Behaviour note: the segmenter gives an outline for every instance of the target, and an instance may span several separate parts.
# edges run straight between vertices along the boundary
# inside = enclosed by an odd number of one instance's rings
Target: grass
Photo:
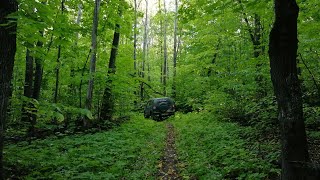
[[[5,166],[7,174],[7,178],[20,179],[153,179],[157,171],[157,164],[161,156],[165,141],[166,130],[164,124],[149,120],[143,119],[142,116],[134,116],[131,120],[120,127],[107,132],[103,132],[85,135],[81,134],[61,138],[53,137],[43,140],[39,140],[33,141],[30,145],[26,142],[21,142],[17,144],[7,145],[4,150]]]
[[[243,132],[238,125],[232,123],[220,122],[212,115],[208,113],[190,113],[185,115],[181,114],[177,114],[173,120],[171,121],[176,128],[177,133],[176,146],[180,164],[179,166],[184,179],[209,179],[213,180],[228,179],[271,179],[279,173],[279,170],[272,166],[267,159],[261,159],[254,153],[249,151],[246,147],[246,140],[240,138],[239,133]]]
[[[267,157],[263,159],[254,152],[248,149],[248,139],[242,139],[241,133],[245,133],[251,129],[240,128],[238,125],[219,121],[214,115],[207,113],[195,113],[183,114],[177,113],[176,116],[169,119],[164,122],[157,122],[149,119],[145,119],[141,116],[133,116],[131,120],[125,123],[121,126],[110,131],[91,134],[81,134],[64,137],[51,137],[44,140],[35,140],[30,144],[23,142],[16,144],[7,145],[4,150],[5,164],[8,179],[129,179],[156,179],[158,165],[165,143],[166,129],[165,124],[169,121],[175,126],[176,134],[176,145],[179,161],[179,168],[184,179],[208,179],[212,180],[229,179],[271,179],[279,173],[279,169],[277,169],[270,163],[273,157]]]

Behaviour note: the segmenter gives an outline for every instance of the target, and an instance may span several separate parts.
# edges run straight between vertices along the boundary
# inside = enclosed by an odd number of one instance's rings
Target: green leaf
[[[83,116],[84,114],[88,119],[92,120],[93,118],[91,111],[87,109],[81,109],[80,112]]]
[[[63,114],[62,114],[58,112],[54,112],[53,115],[56,119],[57,117],[58,122],[63,122],[64,121],[64,117]]]

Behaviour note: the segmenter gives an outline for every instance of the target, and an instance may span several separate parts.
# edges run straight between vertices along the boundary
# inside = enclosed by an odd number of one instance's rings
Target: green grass
[[[235,124],[230,123],[220,122],[212,115],[208,113],[190,113],[185,115],[181,114],[177,114],[171,122],[174,124],[177,132],[176,145],[180,164],[179,166],[184,179],[208,179],[212,180],[229,179],[269,179],[273,176],[279,174],[279,169],[274,168],[267,160],[262,160],[255,154],[249,151],[246,147],[246,141],[240,138],[239,135],[242,131],[240,127]]]
[[[164,124],[149,120],[142,119],[142,116],[134,116],[131,120],[120,127],[107,132],[83,135],[83,134],[65,137],[60,139],[56,137],[43,140],[39,140],[33,141],[30,145],[26,142],[6,146],[4,150],[5,164],[7,171],[12,172],[11,176],[22,179],[154,179],[154,176],[157,171],[157,164],[161,156],[165,141],[166,130]]]

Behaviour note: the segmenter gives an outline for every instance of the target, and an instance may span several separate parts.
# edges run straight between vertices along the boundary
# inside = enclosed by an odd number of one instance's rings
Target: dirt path
[[[168,130],[166,140],[166,147],[165,147],[163,156],[159,164],[159,169],[158,178],[156,179],[167,180],[179,180],[183,178],[181,176],[180,178],[178,167],[178,160],[176,151],[175,146],[175,134],[173,125],[170,123],[166,125]]]

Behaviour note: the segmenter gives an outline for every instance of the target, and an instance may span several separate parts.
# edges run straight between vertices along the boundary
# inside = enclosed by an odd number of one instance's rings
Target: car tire
[[[144,112],[144,118],[149,118],[150,116],[149,114],[149,117],[146,111],[144,111]]]
[[[157,121],[157,117],[152,113],[150,113],[151,118],[156,121]]]

